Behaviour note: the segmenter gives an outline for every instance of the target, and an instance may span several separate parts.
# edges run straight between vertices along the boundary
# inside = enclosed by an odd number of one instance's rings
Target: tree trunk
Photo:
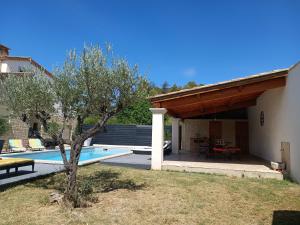
[[[76,144],[76,140],[75,143],[71,145],[71,149],[69,162],[68,169],[66,172],[67,176],[67,182],[65,191],[64,196],[65,203],[70,204],[74,207],[80,207],[80,199],[78,194],[77,181],[77,173],[79,158],[81,150],[81,146],[80,144]]]
[[[80,198],[78,193],[77,182],[77,172],[79,159],[83,143],[87,138],[91,137],[99,131],[104,125],[108,119],[110,115],[105,115],[95,126],[84,132],[81,135],[77,136],[75,140],[73,141],[71,145],[70,156],[69,160],[67,160],[65,151],[63,143],[61,142],[59,146],[60,146],[60,150],[62,154],[63,159],[66,170],[67,180],[66,187],[63,198],[65,203],[70,206],[75,207],[80,207]]]
[[[70,163],[69,171],[67,175],[67,182],[65,191],[64,195],[64,199],[65,203],[73,205],[71,206],[74,207],[79,207],[80,205],[77,186],[77,168],[78,166],[76,164],[72,163],[71,165]]]

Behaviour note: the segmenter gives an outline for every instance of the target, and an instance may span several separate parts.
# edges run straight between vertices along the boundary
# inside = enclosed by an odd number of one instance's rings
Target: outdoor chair
[[[21,139],[9,139],[8,144],[8,148],[10,152],[25,152],[27,150],[26,147],[25,148]]]
[[[86,147],[91,146],[91,144],[92,138],[89,138],[85,140],[83,146]]]
[[[215,140],[215,144],[216,145],[212,146],[211,152],[212,150],[212,156],[220,155],[228,159],[232,159],[232,156],[238,156],[239,159],[240,157],[240,148],[238,147],[232,147],[228,146],[228,143],[223,140],[225,139],[217,139]]]
[[[163,149],[164,155],[168,155],[172,153],[172,142],[167,140],[167,141],[164,142]]]
[[[200,154],[203,153],[207,153],[209,150],[209,138],[205,137],[201,137],[203,138],[200,138],[199,148],[199,152]]]
[[[221,147],[225,147],[226,145],[225,141],[223,140],[225,139],[215,139],[215,146]]]
[[[29,146],[31,150],[36,151],[41,150],[45,150],[45,147],[42,143],[40,139],[34,138],[36,139],[29,139]]]

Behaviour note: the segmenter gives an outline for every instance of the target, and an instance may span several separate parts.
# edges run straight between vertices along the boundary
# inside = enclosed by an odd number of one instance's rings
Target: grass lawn
[[[242,179],[223,176],[201,174],[160,171],[149,171],[95,164],[80,168],[80,182],[84,179],[92,181],[94,190],[99,201],[90,207],[69,210],[55,204],[49,204],[48,195],[56,189],[60,189],[63,178],[62,174],[56,175],[6,189],[0,192],[0,224],[11,225],[42,224],[46,225],[67,224],[148,224],[242,224],[294,224],[299,217],[300,205],[300,185],[286,181],[249,179]]]

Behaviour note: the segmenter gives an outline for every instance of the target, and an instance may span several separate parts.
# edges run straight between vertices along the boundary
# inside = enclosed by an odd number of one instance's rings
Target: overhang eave
[[[252,78],[249,82],[237,83],[235,82],[236,85],[231,84],[224,87],[220,87],[217,84],[216,87],[210,86],[210,90],[198,88],[198,92],[193,92],[193,94],[187,93],[187,95],[183,95],[181,91],[179,96],[173,95],[169,95],[169,98],[165,97],[159,101],[156,97],[150,99],[153,107],[160,108],[166,108],[171,116],[175,117],[184,118],[195,117],[219,112],[228,111],[235,109],[245,108],[256,104],[256,99],[263,93],[268,90],[286,86],[286,81],[287,73],[283,74],[281,71],[278,76],[271,75],[270,77],[266,77],[254,80]]]

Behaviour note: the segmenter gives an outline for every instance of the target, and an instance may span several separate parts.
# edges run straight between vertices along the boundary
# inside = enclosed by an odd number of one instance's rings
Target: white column
[[[152,113],[152,150],[151,165],[151,169],[156,170],[161,170],[163,159],[163,153],[164,133],[164,114],[168,111],[164,108],[149,108]]]
[[[179,125],[180,119],[178,118],[172,118],[172,153],[173,153],[177,154],[179,150],[179,140],[180,142],[179,137]]]

